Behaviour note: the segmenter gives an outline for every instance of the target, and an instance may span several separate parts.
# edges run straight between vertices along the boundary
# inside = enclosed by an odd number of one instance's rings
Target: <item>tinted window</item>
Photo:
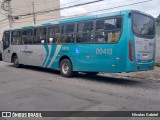
[[[109,18],[97,20],[96,23],[95,39],[95,42],[98,43],[113,43],[117,42],[120,36],[121,32],[122,23],[122,19],[121,17],[118,17],[114,18],[110,18],[109,20]]]
[[[22,33],[22,44],[32,44],[33,40],[33,30],[31,29],[27,30],[23,30]]]
[[[58,26],[51,26],[53,27],[49,27],[48,30],[48,40],[50,44],[54,43],[58,44],[59,43],[60,35],[60,27]]]
[[[93,22],[91,21],[87,22],[78,23],[78,32],[88,32],[93,31]]]
[[[47,42],[46,39],[46,35],[47,29],[44,27],[40,28],[34,29],[34,38],[33,43],[36,44],[43,44]]]
[[[134,13],[133,14],[133,25],[132,23],[133,27],[133,32],[137,35],[143,37],[153,37],[155,34],[155,23],[154,19],[148,16],[142,14]]]
[[[65,24],[67,25],[63,25],[62,28],[61,42],[62,43],[74,43],[74,33],[75,35],[74,30],[74,24]]]
[[[77,29],[76,42],[79,43],[92,43],[94,38],[94,33],[93,29],[94,31],[93,25],[94,27],[93,22],[94,21],[88,21],[86,22],[81,22],[77,24]]]
[[[11,43],[16,45],[21,44],[21,31],[15,30],[17,31],[12,31],[11,39]]]
[[[122,18],[120,17],[118,18],[114,19],[116,18],[108,19],[100,20],[96,21],[96,30],[108,30],[121,29],[122,22]]]
[[[4,50],[8,48],[10,44],[10,32],[4,32],[3,41],[3,48]]]

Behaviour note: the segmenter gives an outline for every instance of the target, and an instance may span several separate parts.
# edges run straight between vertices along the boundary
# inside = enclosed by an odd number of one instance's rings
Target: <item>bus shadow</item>
[[[26,69],[34,71],[41,72],[50,73],[60,75],[60,72],[56,70],[46,68],[34,66],[24,65],[21,67],[17,69],[22,69],[20,68],[25,69]],[[10,67],[15,67],[12,65],[7,65]]]
[[[127,78],[119,78],[112,76],[114,77],[106,76],[102,76],[101,74],[95,75],[89,75],[83,74],[79,74],[75,76],[78,78],[79,78],[90,81],[94,81],[95,82],[109,84],[107,83],[113,84],[124,85],[133,86],[141,84],[143,84],[143,82],[139,80]]]
[[[108,84],[108,83],[113,84],[123,85],[134,86],[139,84],[143,84],[143,81],[138,80],[134,79],[126,78],[119,78],[112,76],[114,77],[106,76],[102,76],[101,74],[93,75],[89,75],[81,73],[80,73],[78,74],[77,74],[71,78],[65,78],[68,79],[74,79],[78,78],[79,79],[91,81],[99,83],[103,83]],[[21,67],[21,68],[35,71],[48,73],[51,74],[59,75],[60,77],[60,72],[56,70],[44,68],[40,67],[32,66],[25,65]],[[7,65],[10,67],[15,67],[12,65]]]

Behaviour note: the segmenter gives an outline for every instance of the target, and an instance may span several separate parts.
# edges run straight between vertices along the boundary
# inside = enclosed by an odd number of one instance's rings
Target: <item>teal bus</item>
[[[83,16],[76,17],[56,20],[52,20],[43,24],[39,25],[31,26],[27,26],[5,30],[3,36],[3,61],[13,63],[15,67],[19,67],[23,65],[37,66],[52,69],[59,70],[61,75],[65,77],[70,77],[76,73],[81,72],[94,75],[100,72],[111,72],[115,73],[126,72],[145,71],[154,69],[155,55],[155,46],[156,42],[155,35],[155,20],[152,16],[142,12],[133,10],[125,10],[111,13]]]

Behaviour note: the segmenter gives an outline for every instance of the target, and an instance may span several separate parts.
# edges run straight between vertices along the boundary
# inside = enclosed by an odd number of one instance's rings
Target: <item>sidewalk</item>
[[[127,73],[107,73],[107,76],[113,77],[128,78],[142,79],[155,80],[160,80],[160,67],[155,67],[154,70],[148,71],[135,72]]]

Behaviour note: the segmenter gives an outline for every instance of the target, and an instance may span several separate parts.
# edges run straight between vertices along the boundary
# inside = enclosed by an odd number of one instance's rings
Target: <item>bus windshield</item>
[[[145,15],[138,13],[133,13],[133,18],[132,16],[133,23],[132,25],[134,34],[139,37],[152,38],[155,36],[155,20],[153,18],[146,15]]]

